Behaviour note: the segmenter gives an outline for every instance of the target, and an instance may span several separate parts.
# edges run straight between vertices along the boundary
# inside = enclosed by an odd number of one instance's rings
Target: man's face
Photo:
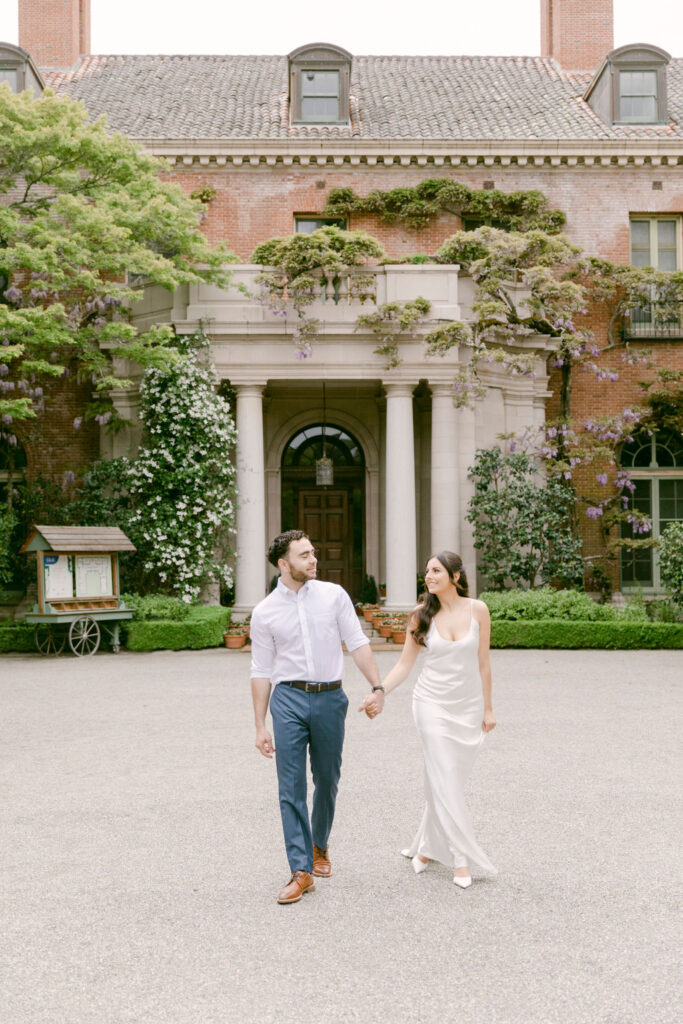
[[[308,538],[302,538],[291,543],[284,560],[287,564],[288,570],[292,580],[298,583],[302,583],[315,578],[317,571],[317,560],[312,543]]]

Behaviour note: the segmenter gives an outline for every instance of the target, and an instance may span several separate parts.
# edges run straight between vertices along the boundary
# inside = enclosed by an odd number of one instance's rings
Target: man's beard
[[[313,577],[309,573],[301,572],[295,570],[290,567],[290,575],[293,581],[303,583],[307,581],[315,576],[316,570],[313,570]]]

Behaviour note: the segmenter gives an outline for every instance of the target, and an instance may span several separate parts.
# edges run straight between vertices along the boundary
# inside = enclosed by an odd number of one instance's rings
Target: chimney
[[[90,0],[19,0],[19,45],[29,53],[38,67],[47,68],[65,68],[73,66],[81,55],[90,54]]]
[[[541,0],[541,56],[554,58],[564,70],[596,71],[605,56],[614,48],[613,29],[613,0]]]

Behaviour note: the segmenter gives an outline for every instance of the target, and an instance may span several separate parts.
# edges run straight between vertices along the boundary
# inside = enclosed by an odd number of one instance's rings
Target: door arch
[[[281,529],[304,529],[318,550],[318,578],[341,584],[355,600],[359,597],[364,573],[365,473],[365,458],[362,446],[350,430],[333,423],[325,423],[323,440],[323,423],[313,423],[297,430],[289,439],[283,450],[281,462]],[[316,461],[323,457],[323,444],[327,457],[332,461],[334,469],[334,484],[324,487],[316,484]]]

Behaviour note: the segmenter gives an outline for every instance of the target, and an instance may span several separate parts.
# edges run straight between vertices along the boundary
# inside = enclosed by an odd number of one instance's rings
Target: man
[[[375,700],[370,717],[382,711],[384,696],[377,665],[348,594],[339,585],[316,580],[317,559],[311,541],[302,530],[289,530],[274,539],[268,553],[269,561],[281,571],[276,588],[254,609],[251,621],[252,663],[251,672],[257,748],[267,759],[276,754],[280,808],[291,878],[278,895],[279,904],[293,904],[315,889],[313,875],[328,878],[332,870],[327,848],[332,825],[340,772],[348,698],[341,687],[343,667],[342,641],[371,686]],[[309,748],[314,788],[313,808],[310,822],[307,804],[306,759]],[[275,742],[265,726],[269,700]]]

